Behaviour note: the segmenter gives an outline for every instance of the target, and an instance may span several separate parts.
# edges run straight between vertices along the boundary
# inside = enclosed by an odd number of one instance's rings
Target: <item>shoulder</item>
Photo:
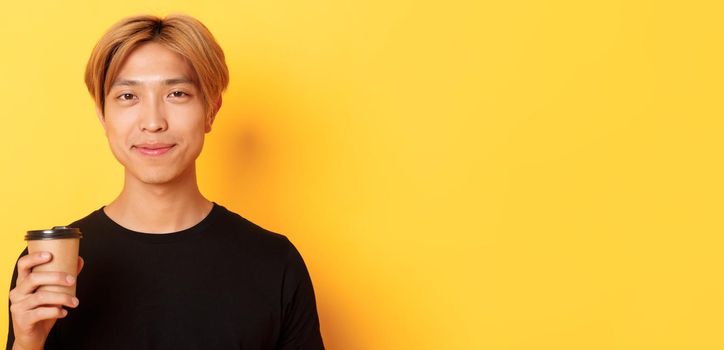
[[[270,244],[285,244],[289,241],[285,235],[267,229],[253,222],[239,214],[228,209],[216,203],[214,210],[218,212],[215,220],[214,221],[216,228],[224,229],[239,235],[244,238],[267,242]]]
[[[295,248],[288,238],[283,234],[267,229],[237,213],[230,210],[216,203],[215,205],[216,216],[208,229],[209,233],[211,233],[238,247],[243,247],[246,251],[253,250],[266,254],[272,254],[281,257],[287,257]]]
[[[97,226],[101,224],[103,207],[95,210],[89,214],[84,217],[74,221],[67,226],[71,227],[80,228],[82,232],[84,228],[89,227],[93,227]]]

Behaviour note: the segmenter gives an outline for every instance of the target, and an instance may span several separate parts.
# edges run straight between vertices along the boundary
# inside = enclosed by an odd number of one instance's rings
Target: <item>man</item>
[[[125,168],[124,188],[115,200],[72,224],[83,232],[78,269],[77,298],[66,294],[35,290],[42,285],[73,285],[77,278],[63,273],[33,272],[33,267],[52,260],[50,253],[28,254],[26,249],[18,261],[11,285],[8,349],[323,349],[312,283],[301,256],[285,236],[267,231],[204,197],[197,186],[195,161],[202,149],[205,134],[210,132],[228,82],[228,74],[222,50],[204,25],[189,16],[175,15],[164,18],[141,16],[126,18],[110,28],[95,47],[87,65],[85,80],[114,155]]]

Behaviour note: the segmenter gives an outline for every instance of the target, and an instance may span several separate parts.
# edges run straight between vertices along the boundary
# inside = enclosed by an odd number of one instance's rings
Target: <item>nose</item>
[[[140,120],[139,127],[141,131],[154,132],[158,132],[165,131],[168,127],[166,116],[166,112],[163,103],[153,100],[147,100],[141,112],[142,114]]]

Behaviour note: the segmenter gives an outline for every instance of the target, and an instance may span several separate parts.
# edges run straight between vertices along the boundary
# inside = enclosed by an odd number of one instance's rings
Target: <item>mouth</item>
[[[152,156],[156,156],[161,155],[166,153],[174,147],[175,147],[175,144],[167,144],[156,143],[152,144],[138,144],[131,147],[136,150],[140,153],[144,155]]]

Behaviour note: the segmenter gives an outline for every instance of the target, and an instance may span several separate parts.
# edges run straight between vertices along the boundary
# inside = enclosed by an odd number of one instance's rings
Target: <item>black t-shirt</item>
[[[84,236],[80,245],[80,254],[86,263],[78,278],[76,294],[81,303],[64,318],[57,321],[46,342],[45,349],[323,349],[312,282],[301,255],[285,236],[268,231],[215,203],[209,215],[196,225],[183,231],[167,234],[150,234],[131,231],[112,221],[101,208],[69,226],[80,228]],[[14,340],[12,322],[9,321],[8,350]],[[17,276],[17,266],[10,286],[14,289]]]

